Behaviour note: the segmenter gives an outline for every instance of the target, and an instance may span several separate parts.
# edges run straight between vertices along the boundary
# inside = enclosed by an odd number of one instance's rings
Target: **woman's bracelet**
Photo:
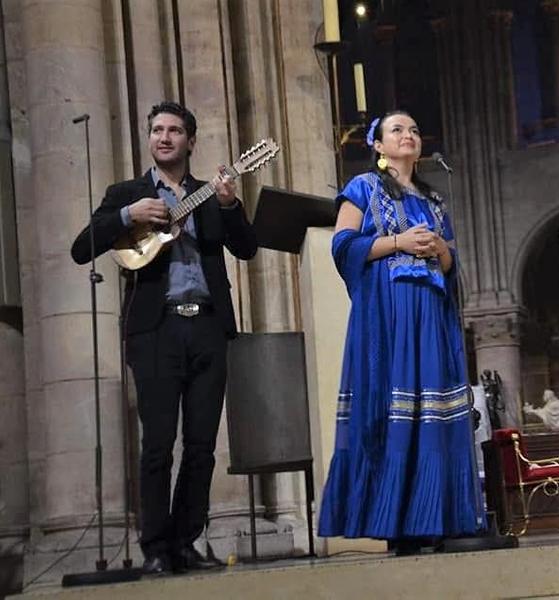
[[[439,258],[448,253],[449,254],[451,254],[450,251],[448,244],[444,243],[444,248],[442,252],[437,252],[437,255]]]
[[[394,252],[396,252],[398,251],[397,238],[397,234],[393,234],[394,250]]]

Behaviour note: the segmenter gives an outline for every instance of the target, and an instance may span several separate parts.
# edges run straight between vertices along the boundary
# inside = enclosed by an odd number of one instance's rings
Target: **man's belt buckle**
[[[192,317],[198,315],[200,312],[200,305],[196,303],[187,303],[185,304],[177,305],[175,309],[177,313],[181,316],[186,317]]]

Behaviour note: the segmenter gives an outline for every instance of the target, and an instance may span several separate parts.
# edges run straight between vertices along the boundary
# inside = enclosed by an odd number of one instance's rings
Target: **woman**
[[[391,540],[399,555],[419,551],[422,539],[471,534],[484,526],[477,477],[471,449],[472,438],[463,348],[454,291],[456,263],[452,229],[441,198],[416,175],[415,166],[421,154],[421,138],[417,125],[408,113],[396,111],[374,121],[366,139],[373,148],[373,171],[352,178],[337,199],[339,210],[333,242],[333,257],[353,303],[349,320],[337,414],[336,446],[323,496],[318,534],[323,536],[368,537]]]

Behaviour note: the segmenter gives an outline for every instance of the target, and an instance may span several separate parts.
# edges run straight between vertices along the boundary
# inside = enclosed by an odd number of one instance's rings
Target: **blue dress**
[[[361,231],[343,230],[334,235],[332,250],[336,266],[345,283],[352,302],[347,333],[337,413],[335,449],[323,495],[319,524],[319,535],[389,539],[423,536],[452,536],[474,533],[485,525],[475,464],[472,451],[472,436],[460,325],[454,295],[456,255],[452,248],[453,268],[446,275],[442,273],[438,259],[420,259],[405,253],[397,253],[372,261],[366,260],[376,237],[401,232],[422,222],[450,242],[454,236],[442,200],[435,194],[428,198],[407,190],[399,201],[391,199],[384,190],[380,178],[371,172],[353,178],[337,199],[351,201],[364,213]]]

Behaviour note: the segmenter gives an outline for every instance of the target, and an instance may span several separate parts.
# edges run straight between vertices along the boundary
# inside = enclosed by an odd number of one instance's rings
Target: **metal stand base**
[[[508,536],[494,535],[489,536],[457,538],[453,539],[448,539],[442,542],[437,548],[437,552],[447,553],[468,552],[474,552],[487,550],[508,549],[518,548],[519,544],[517,537],[512,535]]]
[[[64,575],[62,579],[62,587],[69,587],[89,585],[98,585],[118,583],[123,582],[138,581],[142,576],[142,568],[131,568],[129,569],[101,570],[100,571],[70,574]]]
[[[485,532],[475,536],[456,538],[449,538],[444,540],[436,547],[436,551],[444,553],[471,552],[502,549],[511,549],[518,548],[519,544],[517,536],[513,535],[503,535],[499,533],[496,516],[493,511],[487,511],[486,514],[488,528]]]
[[[314,490],[312,466],[312,459],[286,463],[274,464],[248,469],[234,469],[229,467],[228,474],[248,474],[249,492],[250,518],[251,548],[251,558],[252,562],[257,562],[257,556],[256,513],[255,508],[254,485],[254,475],[270,473],[301,471],[305,471],[306,503],[306,508],[307,526],[309,549],[308,557],[313,557],[317,555],[315,554],[312,517],[312,504],[314,500]]]

